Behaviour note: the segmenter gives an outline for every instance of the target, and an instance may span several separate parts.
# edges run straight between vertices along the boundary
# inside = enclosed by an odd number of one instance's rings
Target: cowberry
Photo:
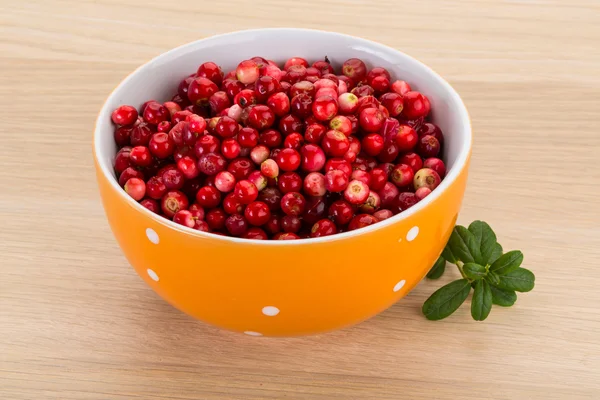
[[[361,170],[354,170],[351,175],[350,178],[352,180],[358,180],[364,183],[368,186],[370,187],[371,181],[371,175],[369,172]]]
[[[327,131],[327,127],[317,123],[307,125],[304,135],[306,142],[314,144],[320,144],[324,137]]]
[[[224,229],[225,225],[225,222],[227,218],[227,214],[221,209],[213,209],[208,212],[205,217],[205,220],[208,225],[208,227],[212,230],[218,231]]]
[[[418,92],[414,91],[409,91],[411,92],[407,92],[403,95],[404,101],[404,108],[402,113],[406,118],[410,120],[425,117],[429,114],[430,108],[430,102],[426,96]]]
[[[267,159],[261,163],[261,172],[266,178],[270,178],[272,179],[276,178],[279,174],[279,166],[277,162],[275,160],[271,159]]]
[[[441,159],[433,157],[429,158],[427,158],[423,163],[423,167],[432,169],[433,170],[439,174],[440,178],[444,178],[446,174],[446,167],[444,163]]]
[[[404,95],[412,90],[409,84],[405,81],[399,80],[395,80],[391,85],[391,90],[396,93],[402,96],[404,96]]]
[[[130,137],[130,144],[133,146],[147,146],[154,132],[150,128],[148,124],[143,122],[134,126],[131,132]]]
[[[282,134],[286,136],[292,133],[297,132],[304,132],[304,124],[300,118],[292,114],[288,114],[280,119],[278,126],[279,130]]]
[[[165,216],[170,219],[180,210],[184,210],[187,209],[189,204],[187,196],[183,193],[177,190],[167,192],[162,198],[161,201],[161,208]]]
[[[303,136],[299,133],[293,133],[289,135],[284,139],[283,147],[298,150],[303,146],[304,140]]]
[[[278,183],[278,187],[281,192],[285,194],[292,192],[296,192],[301,190],[303,182],[301,176],[294,172],[285,172],[279,176]]]
[[[138,201],[142,200],[145,195],[146,191],[146,186],[144,181],[139,178],[133,177],[128,179],[124,186],[125,192],[131,196],[134,200]]]
[[[159,214],[160,210],[158,203],[155,199],[146,198],[139,202],[143,206],[154,213]]]
[[[403,192],[398,195],[396,204],[400,211],[403,211],[411,207],[416,204],[419,200],[416,196],[415,193],[409,192]]]
[[[311,229],[310,236],[314,238],[326,236],[333,235],[337,233],[337,228],[335,224],[331,221],[327,219],[322,219],[314,224]]]
[[[383,113],[377,108],[372,107],[363,109],[360,113],[359,122],[362,129],[367,132],[379,132],[381,129],[385,120]]]
[[[401,188],[405,187],[409,185],[413,182],[414,173],[410,166],[403,164],[397,164],[393,169],[390,174],[390,181],[396,185],[397,187]]]
[[[333,169],[326,172],[325,177],[325,183],[327,191],[335,193],[344,191],[347,187],[349,183],[349,175],[342,171],[338,169]]]
[[[398,116],[402,112],[403,108],[404,101],[402,96],[393,92],[383,94],[380,98],[381,105],[385,107],[389,112],[390,116],[394,117]]]
[[[330,129],[339,131],[343,133],[347,136],[350,136],[352,133],[352,124],[349,118],[345,116],[339,115],[333,118],[329,123],[329,127]]]
[[[197,191],[196,198],[196,202],[201,206],[207,208],[213,208],[218,206],[221,201],[221,194],[217,188],[210,186],[204,186]]]
[[[234,189],[234,193],[237,199],[243,204],[248,204],[256,200],[258,196],[258,191],[257,187],[253,183],[248,180],[239,180],[235,185]]]
[[[259,139],[259,143],[264,145],[270,148],[276,148],[282,145],[282,136],[280,132],[274,129],[267,129],[260,134]]]
[[[284,215],[280,221],[281,231],[288,233],[298,233],[302,227],[302,220],[298,216],[292,215]]]
[[[407,153],[402,156],[398,161],[399,163],[409,165],[412,169],[414,173],[415,173],[423,167],[423,162],[420,156],[413,152],[409,153]]]
[[[343,200],[336,200],[329,206],[328,213],[329,217],[339,226],[343,226],[349,223],[355,213],[352,207],[347,201]]]
[[[287,94],[282,92],[278,92],[271,95],[268,99],[266,103],[267,105],[273,112],[277,117],[281,117],[286,115],[290,112],[291,106],[290,100]]]
[[[122,105],[117,108],[112,112],[111,117],[113,123],[117,125],[126,126],[133,125],[137,121],[138,117],[138,113],[134,106],[127,105]]]
[[[185,178],[182,172],[176,167],[170,168],[166,170],[159,175],[164,183],[168,190],[178,190],[182,188],[185,182]]]
[[[215,187],[220,191],[224,193],[231,192],[235,186],[236,180],[232,173],[226,171],[222,171],[217,173],[215,177]]]
[[[304,179],[303,187],[304,193],[310,196],[324,196],[326,193],[326,183],[325,176],[318,172],[312,172],[307,175]]]
[[[300,167],[301,161],[301,157],[299,152],[293,149],[285,148],[280,151],[275,159],[279,168],[283,171],[294,171]]]
[[[390,218],[394,215],[392,211],[387,209],[382,209],[378,210],[372,215],[380,221]]]
[[[366,214],[360,214],[353,217],[348,226],[348,230],[354,230],[362,228],[373,224],[378,222],[378,219],[373,216],[374,215]]]
[[[419,136],[432,135],[437,139],[440,144],[441,145],[442,145],[444,141],[444,137],[442,132],[440,128],[436,125],[432,123],[427,122],[427,123],[422,124],[418,132]]]
[[[227,170],[228,171],[233,174],[236,180],[241,180],[247,178],[248,176],[255,168],[253,164],[249,159],[245,158],[237,158],[229,163]]]
[[[190,102],[197,105],[207,104],[209,99],[212,95],[218,91],[218,87],[215,83],[210,80],[206,78],[201,77],[197,77],[190,82],[187,93],[187,96]]]
[[[344,197],[350,204],[354,204],[356,205],[364,203],[367,199],[370,191],[368,185],[361,181],[356,179],[350,181],[348,185],[344,191]]]
[[[228,217],[225,222],[225,226],[230,235],[233,236],[239,237],[245,234],[249,228],[248,223],[242,215],[238,214],[233,214]]]
[[[432,190],[430,188],[426,187],[419,187],[415,192],[415,196],[420,200],[421,200],[431,193]]]
[[[216,85],[220,85],[222,83],[224,74],[219,66],[213,62],[206,62],[201,64],[198,69],[196,75],[199,77],[203,77],[209,79],[215,83]]]
[[[384,146],[384,138],[380,135],[375,133],[371,133],[363,137],[361,144],[361,148],[367,155],[372,156],[376,156],[383,150]]]
[[[186,179],[192,179],[198,176],[200,172],[197,167],[197,161],[193,158],[189,156],[185,156],[177,161],[177,167],[182,173]]]
[[[288,215],[299,216],[303,213],[306,203],[304,196],[298,192],[289,192],[284,195],[281,200],[281,209],[284,213]]]
[[[375,168],[370,172],[371,178],[370,189],[377,191],[381,190],[387,181],[388,177],[388,174],[381,168]]]
[[[375,211],[379,209],[381,201],[379,196],[376,192],[372,191],[370,191],[368,196],[366,200],[359,208],[360,211],[364,213],[370,214],[374,214]]]
[[[305,93],[300,93],[292,98],[291,103],[291,110],[292,114],[301,118],[305,118],[309,116],[312,111],[312,107],[313,99],[309,94]]]
[[[282,195],[278,188],[272,187],[268,187],[263,190],[259,192],[258,200],[262,201],[269,206],[269,208],[272,212],[280,209],[280,203]]]
[[[245,60],[238,64],[235,73],[238,80],[244,84],[249,84],[253,83],[257,81],[259,77],[259,68],[255,61],[251,60]]]
[[[390,182],[386,182],[381,190],[377,191],[380,197],[381,202],[381,206],[387,208],[395,206],[396,201],[399,194],[399,190],[394,184]]]
[[[439,153],[440,149],[440,144],[438,140],[432,135],[426,135],[421,137],[418,141],[417,148],[417,152],[421,157],[426,158],[436,157]]]
[[[233,193],[229,193],[223,198],[222,206],[225,212],[230,215],[235,214],[240,214],[244,212],[245,206],[237,199]]]
[[[333,130],[326,131],[326,133],[321,143],[324,153],[332,157],[340,157],[344,155],[349,148],[349,141],[348,137],[341,132]]]
[[[190,228],[193,228],[195,225],[195,221],[192,215],[192,213],[187,210],[179,210],[174,214],[173,219],[174,222]]]
[[[361,82],[365,80],[367,75],[367,68],[364,62],[357,58],[352,58],[345,61],[342,66],[342,73],[346,76],[351,79],[355,82]]]
[[[209,153],[207,154],[203,154],[198,160],[197,164],[198,168],[203,174],[211,176],[211,175],[215,175],[219,172],[225,169],[227,164],[225,159],[222,155],[215,153]]]
[[[256,227],[252,227],[247,230],[247,231],[241,236],[246,239],[261,240],[267,240],[268,236],[264,230],[260,228]]]
[[[436,188],[440,183],[441,179],[437,172],[429,168],[423,168],[415,173],[414,178],[414,188],[417,190],[422,187],[426,187],[432,190]]]

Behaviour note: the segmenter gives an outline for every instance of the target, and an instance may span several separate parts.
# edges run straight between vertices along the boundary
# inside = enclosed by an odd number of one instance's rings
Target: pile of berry
[[[430,110],[430,101],[403,80],[392,81],[388,71],[380,66],[368,70],[364,62],[355,58],[345,61],[338,76],[327,59],[310,64],[304,58],[290,58],[282,69],[275,63],[259,56],[239,63],[236,69],[224,75],[219,66],[212,62],[201,64],[197,71],[182,81],[171,101],[163,103],[151,100],[143,104],[139,111],[134,107],[125,104],[113,111],[114,137],[119,149],[113,164],[120,184],[130,196],[152,211],[187,227],[214,233],[252,239],[294,239],[326,236],[367,226],[392,216],[414,205],[439,185],[446,172],[445,164],[438,156],[444,141],[441,129],[427,120]]]

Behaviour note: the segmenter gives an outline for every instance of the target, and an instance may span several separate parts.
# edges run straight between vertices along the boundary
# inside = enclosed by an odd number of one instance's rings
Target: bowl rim
[[[93,137],[93,153],[95,161],[105,178],[109,181],[111,186],[126,203],[136,210],[157,223],[189,235],[196,236],[200,238],[252,245],[275,246],[294,246],[307,245],[348,239],[356,236],[365,235],[411,217],[435,201],[454,183],[465,168],[471,152],[473,139],[471,120],[467,109],[461,97],[449,83],[430,67],[417,59],[401,51],[386,45],[370,40],[347,34],[316,29],[294,28],[260,28],[234,31],[210,36],[181,45],[158,55],[138,67],[124,78],[111,92],[104,102],[95,121]],[[372,48],[395,52],[412,60],[423,69],[427,71],[437,80],[436,84],[443,86],[459,106],[460,118],[465,122],[465,137],[454,165],[449,170],[439,186],[429,195],[407,210],[401,212],[387,219],[360,229],[317,238],[308,238],[296,240],[269,240],[247,239],[215,234],[192,229],[176,223],[150,211],[125,193],[113,176],[105,157],[100,157],[102,147],[100,143],[100,126],[109,122],[104,120],[109,102],[115,97],[118,90],[129,82],[133,76],[150,68],[164,58],[188,51],[201,42],[256,33],[265,33],[277,34],[279,32],[288,32],[300,34],[307,32],[318,33],[343,37]]]

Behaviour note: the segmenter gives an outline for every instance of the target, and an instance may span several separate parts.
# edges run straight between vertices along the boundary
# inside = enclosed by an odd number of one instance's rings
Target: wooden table
[[[410,2],[342,0],[320,1],[217,1],[79,0],[2,0],[0,10],[0,399],[469,399],[559,399],[600,398],[600,176],[597,159],[600,148],[600,4],[595,0],[471,0]],[[401,49],[433,67],[459,90],[472,114],[475,142],[469,185],[459,223],[484,218],[494,227],[506,249],[522,248],[526,266],[538,275],[535,291],[520,296],[515,308],[494,308],[487,322],[472,322],[467,306],[445,321],[429,322],[420,314],[420,305],[437,287],[459,275],[454,270],[438,282],[425,280],[402,302],[357,327],[317,337],[278,340],[248,337],[218,330],[180,314],[157,297],[129,268],[107,226],[96,188],[91,157],[91,136],[96,114],[111,89],[136,66],[172,47],[217,33],[268,26],[291,26],[327,29],[362,36]]]

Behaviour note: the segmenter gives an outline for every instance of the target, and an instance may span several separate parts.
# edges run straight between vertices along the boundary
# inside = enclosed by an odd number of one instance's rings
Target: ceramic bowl
[[[314,334],[349,326],[369,318],[386,309],[410,292],[426,274],[443,249],[457,218],[466,185],[472,138],[468,113],[460,97],[448,83],[424,64],[397,50],[368,40],[336,33],[301,29],[259,29],[214,36],[178,47],[155,58],[131,73],[110,95],[100,111],[95,128],[93,150],[99,188],[109,223],[120,247],[135,270],[152,289],[176,308],[204,322],[226,329],[254,336],[289,336]],[[122,104],[140,105],[148,99],[169,100],[182,78],[194,72],[201,63],[214,60],[226,72],[235,68],[238,62],[258,55],[281,63],[291,56],[301,56],[313,62],[327,56],[337,69],[348,58],[357,57],[365,61],[368,67],[380,66],[388,69],[394,78],[408,81],[414,89],[427,95],[431,103],[433,120],[445,134],[444,155],[448,169],[447,176],[431,194],[412,208],[389,219],[362,229],[327,237],[290,241],[258,241],[219,236],[186,228],[152,213],[128,196],[118,184],[112,166],[116,151],[110,117],[112,110]]]

